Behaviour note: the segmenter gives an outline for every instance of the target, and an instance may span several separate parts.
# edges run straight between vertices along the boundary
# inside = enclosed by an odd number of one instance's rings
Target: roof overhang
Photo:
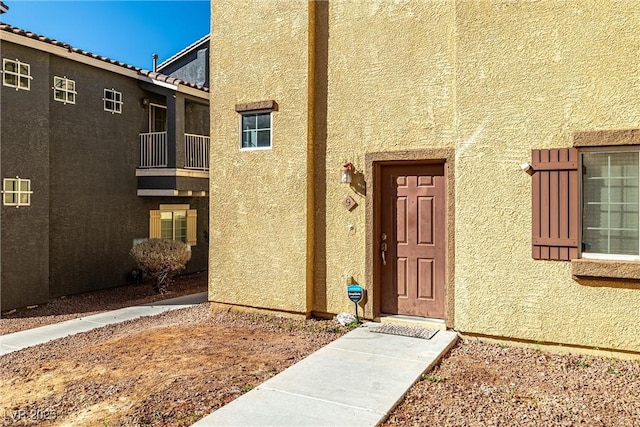
[[[0,41],[4,41],[13,43],[45,52],[80,63],[132,78],[186,94],[205,100],[209,100],[209,92],[182,83],[178,80],[175,84],[169,83],[157,78],[149,77],[147,72],[136,67],[119,62],[109,60],[108,58],[86,52],[81,51],[70,46],[62,43],[56,45],[48,41],[26,36],[12,32],[0,30]],[[154,72],[155,76],[163,78],[168,77]]]

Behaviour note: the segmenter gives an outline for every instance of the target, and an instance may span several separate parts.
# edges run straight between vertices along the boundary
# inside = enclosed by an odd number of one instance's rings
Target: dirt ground
[[[244,393],[347,331],[334,321],[300,320],[254,314],[212,313],[206,304],[101,328],[0,357],[0,425],[169,426],[189,425]],[[570,355],[553,355],[540,351],[462,340],[436,368],[418,381],[384,424],[388,426],[514,426],[640,426],[640,362]],[[19,330],[113,308],[145,302],[159,298],[142,285],[59,299],[49,305],[15,312],[0,320],[1,331]],[[206,290],[206,276],[181,277],[169,297]]]
[[[5,425],[139,426],[143,425],[164,426],[189,425],[256,386],[341,335],[346,330],[331,321],[297,320],[271,316],[227,313],[211,313],[207,304],[105,327],[0,357],[0,407]]]

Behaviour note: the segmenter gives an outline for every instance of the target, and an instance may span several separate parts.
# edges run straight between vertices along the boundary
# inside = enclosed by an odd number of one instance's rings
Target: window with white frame
[[[52,88],[54,96],[54,100],[61,102],[65,104],[75,104],[76,95],[77,93],[75,90],[75,81],[67,78],[66,76],[62,77],[54,76],[53,81],[53,86]]]
[[[271,148],[272,142],[272,130],[271,111],[259,111],[257,112],[245,112],[241,113],[241,149],[266,149]]]
[[[640,151],[603,151],[582,152],[582,252],[583,258],[617,259],[640,260]]]
[[[162,105],[150,103],[149,108],[149,132],[167,132],[167,107]]]
[[[122,93],[117,91],[114,89],[104,89],[104,95],[103,99],[104,103],[104,110],[112,113],[112,114],[116,113],[121,114],[122,112],[122,107],[123,103],[122,98]]]
[[[30,205],[31,195],[32,193],[30,183],[30,179],[22,179],[18,177],[14,178],[3,178],[3,201],[4,205],[17,207]]]
[[[15,88],[17,90],[30,90],[30,84],[32,77],[30,74],[30,65],[26,63],[21,62],[17,59],[14,60],[3,58],[3,85],[6,86]]]

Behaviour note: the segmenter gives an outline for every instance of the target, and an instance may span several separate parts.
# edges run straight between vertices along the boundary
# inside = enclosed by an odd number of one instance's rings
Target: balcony
[[[192,134],[184,134],[180,144],[173,144],[167,132],[152,132],[139,134],[139,164],[136,174],[138,178],[138,196],[171,196],[186,197],[207,196],[208,190],[209,150],[210,140],[208,136]]]

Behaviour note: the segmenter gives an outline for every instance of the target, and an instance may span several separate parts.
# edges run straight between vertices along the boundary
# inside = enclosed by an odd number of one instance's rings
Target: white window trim
[[[582,252],[582,257],[580,257],[584,259],[599,260],[622,261],[640,261],[640,256],[630,255],[605,254],[596,253]]]
[[[17,92],[17,90],[25,90],[30,91],[30,83],[33,78],[30,73],[30,64],[22,62],[17,59],[13,60],[7,58],[3,58],[3,65],[2,69],[3,77],[3,85],[9,87],[15,88]],[[17,82],[16,86],[7,82],[6,77],[8,75],[12,75],[16,76]],[[4,66],[8,63],[15,63],[17,71],[15,72],[6,70]],[[24,75],[20,73],[20,66],[27,66],[28,74]],[[27,78],[27,85],[28,86],[24,87],[20,85],[21,78]]]
[[[113,88],[109,89],[105,88],[103,94],[104,92],[103,99],[103,105],[104,111],[110,112],[112,114],[121,114],[123,105],[122,97],[122,93],[117,91]],[[116,97],[110,99],[106,97],[108,92],[112,93],[120,98],[116,100]],[[107,102],[113,103],[114,107],[113,109],[107,108]]]
[[[267,109],[269,110],[262,110],[244,111],[239,114],[239,143],[240,151],[256,151],[271,150],[273,147],[273,110]],[[244,116],[262,114],[269,113],[270,119],[270,125],[269,130],[270,134],[269,145],[268,147],[242,147],[243,137],[242,120]]]
[[[67,78],[66,76],[61,77],[57,76],[54,76],[54,80],[52,88],[54,100],[59,102],[63,102],[64,105],[69,104],[75,104],[75,98],[77,94],[75,90],[75,81]],[[65,87],[61,88],[56,87],[56,81],[62,81]],[[62,92],[64,99],[60,99],[56,97],[56,92]],[[72,85],[72,90],[68,89],[69,81]],[[73,94],[73,100],[68,99],[70,94]]]
[[[31,195],[33,192],[31,189],[31,179],[24,179],[17,176],[14,178],[4,178],[3,181],[2,199],[5,206],[15,206],[17,209],[21,206],[30,206],[31,199]],[[8,203],[5,198],[5,194],[13,194],[17,196],[17,203]],[[14,182],[18,184],[17,186],[18,190],[7,190],[7,186],[8,182]],[[21,184],[23,182],[27,182],[28,186],[28,190],[24,191],[20,190]],[[27,194],[27,199],[26,203],[21,203],[21,197],[23,194]]]

